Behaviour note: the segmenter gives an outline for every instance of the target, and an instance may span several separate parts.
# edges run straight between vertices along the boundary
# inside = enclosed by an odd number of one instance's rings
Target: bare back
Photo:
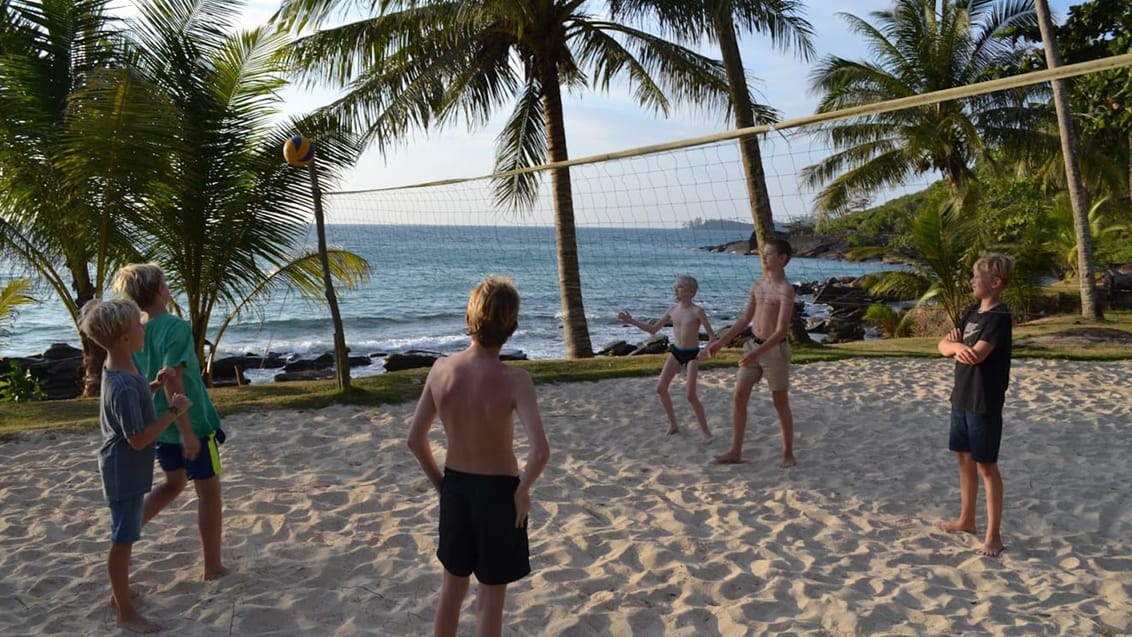
[[[447,437],[447,455],[444,463],[447,467],[464,472],[488,475],[518,475],[518,464],[513,451],[514,414],[516,407],[516,385],[525,375],[524,371],[507,367],[499,361],[498,357],[478,356],[471,350],[438,360],[430,374],[429,382],[433,400]]]
[[[793,310],[795,293],[792,285],[785,279],[778,281],[766,279],[759,279],[752,285],[749,304],[753,306],[753,314],[750,325],[753,334],[759,338],[768,339],[778,331],[787,334]]]

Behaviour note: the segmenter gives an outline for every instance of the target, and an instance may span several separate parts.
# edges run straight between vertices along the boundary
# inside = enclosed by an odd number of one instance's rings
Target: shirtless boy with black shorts
[[[527,371],[505,365],[499,360],[500,349],[516,328],[520,299],[510,279],[490,276],[476,285],[470,295],[465,318],[472,343],[461,353],[438,360],[430,370],[414,414],[407,444],[440,496],[439,548],[436,553],[445,570],[435,620],[435,636],[456,636],[460,610],[473,572],[479,583],[477,598],[478,618],[477,635],[501,635],[506,586],[530,573],[527,527],[531,487],[549,460],[549,446],[543,428],[533,383]],[[439,416],[448,442],[443,474],[436,463],[428,437],[432,422]],[[513,450],[513,414],[518,414],[530,443],[524,471],[520,471]]]
[[[707,423],[704,409],[697,393],[699,342],[699,331],[702,324],[709,339],[714,338],[714,333],[703,308],[692,301],[698,290],[698,281],[690,276],[680,276],[674,282],[674,293],[677,303],[671,307],[654,323],[645,323],[633,318],[628,311],[619,312],[618,318],[621,322],[633,325],[653,335],[672,320],[674,344],[670,345],[668,357],[657,381],[655,389],[669,421],[668,435],[677,434],[679,429],[668,388],[681,367],[687,367],[686,395],[699,424],[704,442],[709,442],[714,438]]]

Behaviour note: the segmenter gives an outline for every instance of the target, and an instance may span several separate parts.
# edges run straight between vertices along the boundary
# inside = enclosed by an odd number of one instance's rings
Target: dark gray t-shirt
[[[982,414],[1001,415],[1010,375],[1012,348],[1012,318],[1008,306],[1000,303],[990,310],[981,313],[978,303],[968,310],[963,319],[963,343],[972,347],[981,340],[994,344],[994,348],[984,361],[977,365],[968,365],[955,361],[955,383],[952,395],[952,405],[957,408]]]
[[[124,371],[103,370],[100,403],[100,424],[103,440],[100,450],[99,463],[104,495],[108,501],[120,500],[146,493],[151,490],[154,468],[155,444],[151,443],[142,450],[135,450],[129,444],[126,438],[141,431],[156,419],[152,399],[147,381],[140,375]]]

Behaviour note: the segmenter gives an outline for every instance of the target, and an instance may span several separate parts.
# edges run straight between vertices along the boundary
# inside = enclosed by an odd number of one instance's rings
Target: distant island
[[[749,233],[753,231],[753,224],[748,222],[741,222],[725,219],[705,219],[698,217],[682,224],[682,229],[707,230],[719,230],[740,231],[745,233]]]

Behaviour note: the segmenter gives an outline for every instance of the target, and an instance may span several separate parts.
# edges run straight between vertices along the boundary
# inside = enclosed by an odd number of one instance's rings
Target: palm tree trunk
[[[1097,296],[1092,249],[1092,239],[1087,215],[1089,208],[1088,193],[1084,187],[1078,162],[1076,130],[1069,104],[1068,86],[1064,80],[1053,80],[1052,87],[1058,123],[1077,240],[1078,272],[1080,287],[1082,317],[1089,319],[1102,319],[1101,307],[1097,300]],[[1044,47],[1047,67],[1052,69],[1062,65],[1057,49],[1047,0],[1036,0],[1035,5]]]
[[[749,128],[755,125],[752,105],[750,101],[747,82],[729,3],[720,3],[720,7],[713,19],[720,46],[722,59],[730,84],[730,98],[737,128]],[[750,249],[756,249],[775,236],[773,216],[766,185],[765,174],[757,137],[749,135],[738,140],[747,187],[757,245],[751,245]]]
[[[339,390],[346,390],[350,388],[350,372],[348,355],[343,326],[331,275],[327,250],[324,218],[321,199],[321,193],[314,158],[307,167],[311,183],[316,225],[318,248],[326,299],[331,315],[334,333],[335,365],[336,377]]]
[[[569,168],[556,168],[551,170],[551,186],[555,209],[555,235],[561,310],[563,315],[564,335],[567,358],[587,358],[593,356],[582,295],[571,182]],[[561,95],[556,69],[543,61],[540,71],[543,94],[542,101],[547,134],[548,156],[551,162],[567,161],[568,157]]]

